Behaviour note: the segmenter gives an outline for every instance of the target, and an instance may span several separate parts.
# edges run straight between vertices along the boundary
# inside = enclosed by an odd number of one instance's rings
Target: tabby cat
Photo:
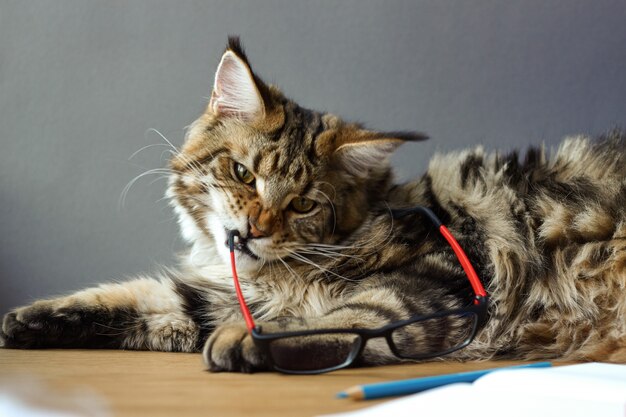
[[[532,148],[523,156],[486,153],[480,148],[435,156],[423,177],[406,183],[394,183],[387,158],[403,142],[426,139],[419,133],[371,131],[331,114],[305,109],[284,96],[276,87],[265,84],[252,70],[237,38],[231,38],[218,67],[208,108],[189,128],[184,145],[171,161],[168,195],[178,216],[183,235],[190,244],[178,270],[85,290],[65,297],[39,301],[5,315],[0,339],[5,348],[112,348],[192,352],[202,351],[209,370],[248,371],[268,369],[268,363],[246,330],[233,287],[226,239],[229,230],[237,230],[242,237],[236,256],[242,288],[255,318],[265,331],[340,328],[376,328],[411,316],[471,305],[474,293],[451,249],[428,221],[416,215],[394,220],[389,210],[420,205],[430,208],[445,223],[468,254],[491,299],[487,321],[470,345],[446,357],[457,360],[501,358],[530,359],[548,358],[626,362],[626,137],[617,131],[595,140],[584,137],[567,138],[553,154]],[[357,364],[376,365],[399,361],[382,338],[369,341]],[[431,328],[406,343],[437,343],[449,336],[443,328]]]

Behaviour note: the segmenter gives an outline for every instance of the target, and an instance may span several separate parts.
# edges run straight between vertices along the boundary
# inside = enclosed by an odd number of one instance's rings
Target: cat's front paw
[[[251,372],[262,370],[267,370],[269,367],[266,359],[256,346],[252,337],[243,323],[241,324],[225,324],[217,328],[206,342],[203,351],[203,356],[205,363],[210,371],[216,372],[220,371]]]
[[[12,311],[5,315],[2,324],[2,329],[1,336],[4,347],[11,348],[31,348],[44,347],[50,343],[50,339],[56,334],[61,333],[62,328],[66,327],[71,323],[80,320],[77,316],[68,311],[63,311],[59,302],[55,300],[48,300],[44,301],[39,301],[29,306],[19,308]]]
[[[22,349],[54,347],[78,347],[86,345],[85,335],[92,332],[95,323],[108,321],[108,314],[104,309],[92,306],[83,305],[75,300],[61,298],[61,299],[38,301],[29,306],[18,308],[4,316],[0,333],[0,344],[6,348],[18,348]],[[97,338],[102,335],[98,333]]]
[[[49,331],[51,327],[51,319],[54,311],[54,307],[51,301],[40,301],[30,306],[18,308],[6,314],[3,319],[1,336],[3,340],[4,347],[11,348],[30,348],[39,347],[42,340],[42,335]]]

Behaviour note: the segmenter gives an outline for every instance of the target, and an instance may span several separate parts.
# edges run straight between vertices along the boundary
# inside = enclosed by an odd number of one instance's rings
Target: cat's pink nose
[[[280,226],[280,221],[277,213],[274,210],[262,209],[255,213],[250,213],[249,219],[250,231],[250,237],[257,238],[271,236]]]
[[[259,230],[254,223],[254,222],[251,221],[250,224],[250,235],[255,238],[265,237],[266,235],[263,231]]]

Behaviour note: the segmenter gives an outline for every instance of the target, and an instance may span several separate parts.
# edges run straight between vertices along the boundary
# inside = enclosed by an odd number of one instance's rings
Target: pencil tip
[[[344,398],[348,398],[348,394],[345,392],[340,392],[336,394],[336,398],[340,398],[340,399]]]

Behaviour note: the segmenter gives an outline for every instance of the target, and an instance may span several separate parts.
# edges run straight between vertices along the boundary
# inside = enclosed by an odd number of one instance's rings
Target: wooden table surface
[[[352,410],[380,403],[385,400],[359,402],[335,398],[336,393],[352,385],[481,369],[515,364],[520,362],[491,362],[469,363],[439,362],[342,370],[327,374],[311,376],[294,376],[275,373],[242,374],[230,373],[210,373],[205,371],[199,354],[97,350],[34,350],[28,351],[0,349],[0,381],[10,385],[13,379],[38,381],[45,387],[45,391],[59,397],[68,396],[77,389],[88,390],[100,397],[113,416],[166,416],[170,417],[199,416],[308,416]]]

